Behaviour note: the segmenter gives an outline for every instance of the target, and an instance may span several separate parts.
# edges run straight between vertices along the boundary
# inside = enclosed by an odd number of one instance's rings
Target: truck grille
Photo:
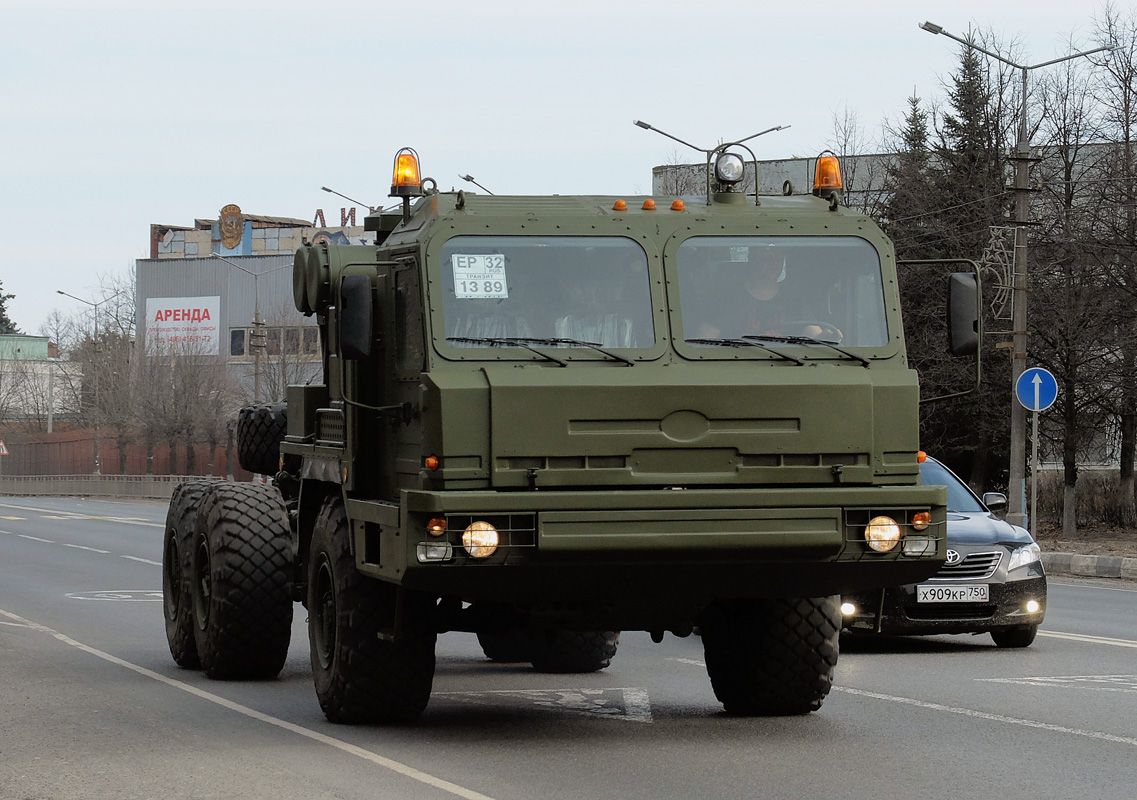
[[[514,550],[527,548],[531,549],[536,547],[536,516],[531,513],[520,513],[516,514],[487,514],[453,515],[447,517],[447,540],[460,542],[462,534],[469,525],[476,521],[486,521],[497,529],[499,536],[499,549]]]
[[[316,438],[319,443],[341,444],[345,444],[345,425],[343,412],[337,409],[318,409],[316,413]]]

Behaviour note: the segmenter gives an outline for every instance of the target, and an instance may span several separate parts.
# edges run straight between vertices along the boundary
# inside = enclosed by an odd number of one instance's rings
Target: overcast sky
[[[246,213],[312,219],[318,207],[335,226],[345,202],[320,190],[323,185],[370,204],[387,204],[393,154],[401,146],[414,146],[441,189],[472,188],[457,177],[468,173],[497,194],[648,194],[653,165],[699,156],[631,123],[638,118],[704,148],[782,124],[793,127],[752,141],[758,159],[814,155],[833,140],[833,119],[848,110],[874,138],[885,120],[899,121],[913,92],[928,101],[944,96],[943,83],[958,63],[958,45],[916,28],[926,18],[961,36],[973,25],[1020,42],[1023,61],[1034,64],[1087,47],[1101,2],[1046,0],[742,1],[514,0],[385,0],[68,2],[0,0],[6,40],[0,52],[0,216],[4,235],[0,272],[10,316],[23,332],[37,334],[53,308],[70,314],[86,307],[57,294],[57,288],[97,301],[101,275],[127,273],[136,258],[149,256],[149,224],[192,225],[195,218],[216,218],[221,207],[236,202]],[[1137,0],[1113,0],[1126,15]]]

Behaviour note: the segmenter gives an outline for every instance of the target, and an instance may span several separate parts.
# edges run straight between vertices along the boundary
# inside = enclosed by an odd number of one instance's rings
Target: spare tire
[[[279,470],[279,445],[284,439],[287,432],[287,403],[280,402],[271,404],[262,404],[241,409],[238,416],[237,433],[238,460],[241,466],[250,472],[265,475],[276,475]]]

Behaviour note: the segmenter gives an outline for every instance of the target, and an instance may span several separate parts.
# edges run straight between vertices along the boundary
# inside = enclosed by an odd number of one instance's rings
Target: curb
[[[1048,574],[1062,574],[1103,578],[1116,578],[1137,581],[1137,558],[1114,556],[1094,556],[1069,553],[1043,552],[1042,557],[1043,566]]]

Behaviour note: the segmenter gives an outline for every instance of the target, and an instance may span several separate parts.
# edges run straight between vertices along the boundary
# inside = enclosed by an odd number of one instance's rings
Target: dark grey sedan
[[[912,635],[989,633],[998,647],[1027,647],[1032,643],[1046,611],[1046,580],[1039,547],[1027,531],[995,517],[991,511],[1006,507],[1005,495],[986,493],[982,501],[946,467],[929,457],[920,465],[924,485],[945,485],[948,491],[947,563],[935,576],[922,582],[843,596],[844,628],[854,632]]]

